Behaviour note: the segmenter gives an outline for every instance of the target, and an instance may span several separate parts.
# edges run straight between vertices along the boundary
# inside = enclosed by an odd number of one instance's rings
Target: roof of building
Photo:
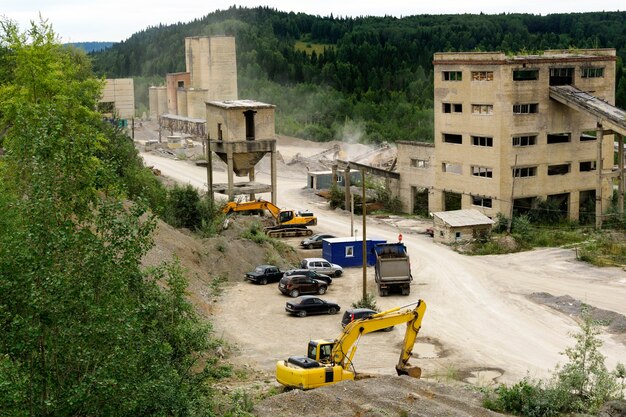
[[[439,218],[444,222],[452,227],[472,226],[479,225],[491,225],[495,223],[494,221],[477,210],[473,209],[466,209],[462,210],[459,210],[436,212],[432,215]]]
[[[322,239],[332,244],[333,243],[339,243],[358,242],[362,242],[362,236],[356,236],[352,237],[342,237],[332,238]],[[382,242],[386,242],[386,238],[376,237],[366,237],[366,241]]]
[[[274,108],[277,106],[253,100],[240,99],[242,100],[232,100],[212,101],[208,101],[207,104],[218,107],[227,109],[248,108]]]

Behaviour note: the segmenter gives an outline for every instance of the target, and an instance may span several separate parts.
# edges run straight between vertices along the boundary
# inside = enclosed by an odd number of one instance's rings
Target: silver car
[[[308,269],[313,270],[319,273],[324,274],[331,276],[337,277],[341,276],[343,272],[343,268],[336,264],[331,263],[325,259],[321,258],[306,258],[301,261],[300,267],[303,269]]]

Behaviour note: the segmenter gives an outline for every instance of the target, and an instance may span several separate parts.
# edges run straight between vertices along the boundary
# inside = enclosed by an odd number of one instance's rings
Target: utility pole
[[[367,261],[367,251],[366,228],[366,205],[365,182],[365,170],[361,169],[362,195],[362,221],[363,225],[362,242],[362,258],[363,256],[362,265],[363,293],[363,301],[367,300],[366,299],[367,293],[367,277],[366,273]]]
[[[354,235],[354,197],[352,193],[351,194],[351,204],[350,206],[351,214],[350,218],[351,222],[351,237],[355,236]]]

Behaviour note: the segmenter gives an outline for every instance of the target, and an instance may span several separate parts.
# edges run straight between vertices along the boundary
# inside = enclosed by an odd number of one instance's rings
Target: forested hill
[[[432,140],[432,58],[436,51],[498,51],[524,53],[549,49],[588,48],[616,48],[618,55],[617,105],[626,108],[626,77],[623,67],[626,56],[626,12],[609,12],[558,14],[544,16],[525,14],[475,15],[425,15],[402,17],[369,17],[347,18],[281,12],[266,7],[250,8],[232,7],[228,10],[216,11],[191,22],[149,28],[106,50],[93,54],[96,71],[111,77],[135,76],[138,102],[145,106],[148,84],[163,83],[165,73],[185,71],[184,38],[188,36],[227,35],[236,37],[240,96],[277,104],[277,130],[282,133],[320,140],[353,136],[369,141]]]

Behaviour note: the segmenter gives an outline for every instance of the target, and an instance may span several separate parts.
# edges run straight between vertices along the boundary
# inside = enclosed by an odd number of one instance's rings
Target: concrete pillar
[[[254,166],[250,168],[248,176],[250,182],[254,182],[255,180],[255,168]],[[249,201],[253,201],[257,198],[256,197],[254,193],[250,193],[252,194],[249,194]]]
[[[275,141],[271,146],[271,191],[272,189],[271,196],[271,202],[275,205],[277,205],[277,168],[276,145]]]
[[[345,200],[345,209],[349,211],[351,211],[351,201],[350,196],[351,190],[350,192],[351,181],[350,172],[350,168],[348,165],[344,171],[344,178]]]
[[[597,173],[597,181],[596,186],[595,225],[596,229],[600,229],[602,226],[602,217],[603,213],[602,200],[603,197],[602,192],[602,176],[603,164],[602,153],[603,131],[602,123],[598,123],[597,128],[597,133],[596,137],[597,145],[597,165],[596,169]]]
[[[431,213],[443,211],[444,192],[440,190],[433,189],[429,189],[429,212]]]
[[[331,171],[332,169],[331,184],[331,188],[336,187],[337,185],[337,165],[332,165]]]
[[[233,150],[231,146],[227,146],[227,165],[228,187],[228,201],[234,201],[234,173],[233,154]]]
[[[569,194],[569,211],[568,216],[571,221],[578,221],[580,217],[580,191],[576,191]]]
[[[620,216],[620,221],[623,217],[624,213],[624,190],[625,192],[624,181],[624,137],[620,134],[616,134],[617,136],[619,149],[618,150],[618,167],[619,171],[618,184],[618,208]]]

